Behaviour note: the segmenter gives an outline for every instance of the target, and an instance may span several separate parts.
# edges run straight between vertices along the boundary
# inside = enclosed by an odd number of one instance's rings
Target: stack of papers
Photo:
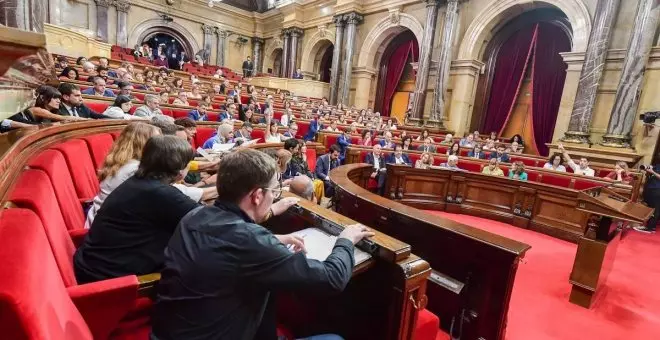
[[[307,252],[306,254],[307,258],[324,262],[331,253],[337,239],[337,237],[329,234],[318,228],[308,228],[292,233],[303,238]],[[356,247],[354,251],[355,264],[356,266],[370,259],[372,256],[368,253],[361,250]]]

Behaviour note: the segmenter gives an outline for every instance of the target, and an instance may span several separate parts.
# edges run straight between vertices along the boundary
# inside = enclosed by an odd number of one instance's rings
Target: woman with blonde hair
[[[428,169],[429,167],[433,165],[433,159],[432,155],[428,152],[424,152],[421,156],[415,163],[414,167],[418,169]]]
[[[88,212],[85,228],[89,228],[102,204],[111,192],[126,180],[134,175],[138,168],[143,149],[150,137],[161,134],[160,129],[157,127],[146,123],[136,122],[128,124],[113,144],[108,154],[105,158],[102,168],[99,171],[98,177],[100,182],[100,192],[94,197],[92,206]]]

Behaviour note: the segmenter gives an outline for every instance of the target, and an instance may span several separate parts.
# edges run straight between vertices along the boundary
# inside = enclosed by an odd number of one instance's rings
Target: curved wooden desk
[[[425,213],[419,210],[377,195],[365,189],[372,168],[366,164],[349,164],[331,170],[330,177],[336,185],[335,207],[338,212],[353,219],[412,245],[414,252],[429,261],[434,271],[429,280],[433,283],[428,286],[429,309],[441,318],[444,328],[448,329],[453,318],[457,327],[462,324],[462,339],[503,339],[509,302],[518,263],[530,247],[526,244],[465,225]]]
[[[410,245],[379,232],[362,248],[369,251],[373,257],[355,268],[353,277],[345,292],[338,296],[326,297],[313,296],[298,300],[304,302],[305,311],[313,310],[313,314],[285,315],[292,324],[286,324],[294,333],[303,336],[313,333],[332,331],[338,332],[347,339],[370,339],[413,340],[419,310],[425,308],[427,299],[426,294],[427,279],[431,273],[429,263],[412,254]],[[10,198],[18,179],[32,158],[61,143],[74,139],[96,135],[104,135],[106,141],[123,129],[129,123],[124,120],[91,120],[89,121],[61,124],[13,132],[9,136],[13,143],[0,158],[0,170],[4,174],[0,180],[0,203],[4,209],[32,209],[18,201],[12,202]],[[288,212],[269,221],[269,225],[275,232],[290,232],[306,228],[313,227],[340,232],[343,226],[356,223],[351,219],[303,200]],[[137,289],[142,296],[152,296],[160,274],[155,273],[147,276]],[[86,172],[82,176],[70,167],[61,173],[73,174],[65,180],[73,181],[77,178],[95,176]],[[91,161],[91,146],[84,146],[76,150],[76,154]],[[256,149],[281,148],[283,143],[255,144]],[[305,318],[311,320],[306,323],[295,322]],[[53,224],[50,226],[67,228],[63,225]],[[70,207],[79,204],[77,198]]]

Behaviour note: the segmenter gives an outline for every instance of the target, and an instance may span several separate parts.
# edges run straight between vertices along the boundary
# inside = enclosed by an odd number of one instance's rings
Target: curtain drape
[[[499,135],[504,127],[511,113],[526,71],[536,36],[537,29],[537,25],[517,31],[503,44],[500,50],[491,87],[490,97],[486,114],[487,118],[484,125],[484,131],[488,133],[495,130]]]
[[[534,144],[541,155],[548,155],[548,149],[545,143],[551,142],[553,134],[566,76],[566,65],[559,53],[570,51],[571,47],[570,41],[560,27],[549,23],[539,23],[537,42],[534,46],[534,55],[532,63],[532,120]]]
[[[413,61],[416,61],[417,49],[417,44],[415,40],[410,40],[396,48],[389,59],[387,67],[387,73],[384,86],[381,114],[383,116],[390,116],[390,111],[392,99],[395,93],[404,70],[411,57]]]

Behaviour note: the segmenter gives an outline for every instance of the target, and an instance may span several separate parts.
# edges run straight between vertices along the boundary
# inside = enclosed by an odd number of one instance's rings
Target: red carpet
[[[435,214],[529,244],[531,248],[518,269],[510,306],[506,340],[565,340],[578,339],[583,340],[596,339],[601,340],[618,339],[650,340],[660,339],[660,244],[660,234],[644,234],[629,230],[619,246],[615,263],[604,288],[603,294],[589,310],[567,302],[571,287],[568,281],[577,245],[535,232],[518,228],[504,223],[470,216],[428,211]]]

